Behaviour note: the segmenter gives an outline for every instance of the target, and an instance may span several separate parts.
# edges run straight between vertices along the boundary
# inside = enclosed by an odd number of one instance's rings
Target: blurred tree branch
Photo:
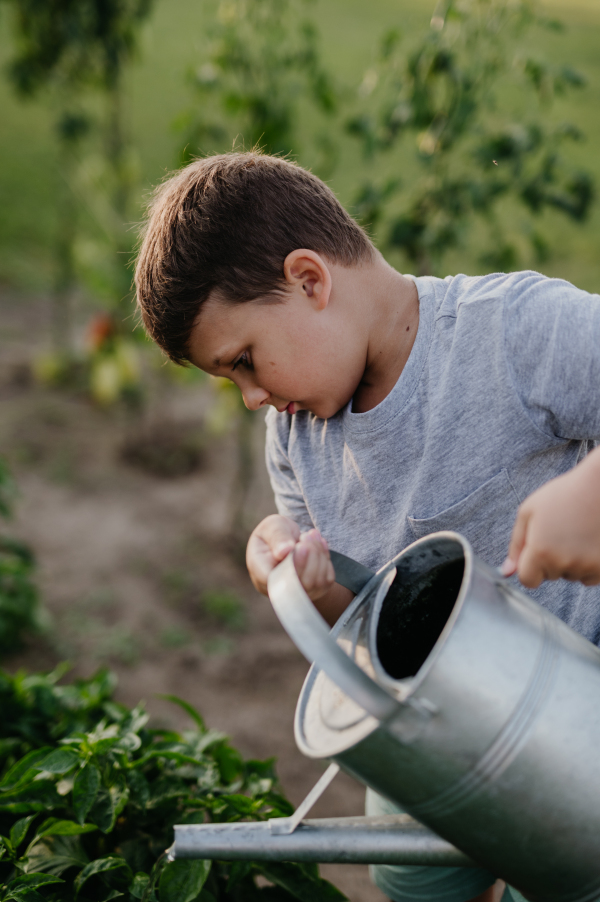
[[[551,207],[578,223],[586,219],[594,198],[593,177],[568,165],[560,152],[567,141],[582,140],[581,131],[568,123],[555,127],[547,125],[545,113],[555,97],[584,84],[583,78],[570,67],[558,67],[529,55],[523,38],[532,26],[559,29],[558,23],[538,17],[530,0],[441,0],[434,11],[429,31],[412,49],[402,50],[400,32],[390,30],[382,40],[377,64],[366,73],[358,92],[358,109],[347,121],[347,132],[360,142],[370,171],[389,171],[403,142],[412,141],[416,151],[416,178],[411,164],[411,182],[405,186],[399,176],[376,176],[365,179],[355,198],[356,209],[363,222],[372,229],[382,226],[382,251],[400,249],[419,274],[438,272],[446,251],[463,245],[477,220],[486,226],[491,240],[481,259],[489,267],[511,269],[520,261],[516,245],[508,239],[497,211],[501,200],[507,197],[528,215],[527,233],[538,261],[549,254],[548,243],[533,222],[542,211]],[[536,100],[543,116],[516,116],[505,101],[507,85]]]
[[[330,138],[330,121],[339,104],[338,88],[321,60],[318,31],[314,22],[308,15],[309,0],[222,0],[209,35],[211,39],[202,63],[189,75],[197,101],[180,116],[177,125],[185,134],[179,162],[186,163],[196,154],[226,151],[239,144],[248,149],[260,146],[266,153],[304,155],[317,161],[322,172],[331,170],[336,156],[335,141]],[[320,116],[329,123],[320,133],[312,120],[307,134],[301,127],[302,111],[307,109],[316,121]]]
[[[109,229],[113,245],[112,290],[119,305],[129,292],[130,279],[127,266],[132,244],[127,227],[131,195],[132,175],[123,110],[123,73],[137,50],[140,27],[150,12],[153,0],[3,0],[13,11],[14,53],[8,67],[9,78],[20,95],[29,98],[43,95],[58,107],[56,125],[60,148],[61,172],[60,213],[56,239],[56,273],[54,295],[54,333],[56,350],[67,355],[70,350],[70,298],[76,282],[77,239],[82,226],[81,215],[83,208],[95,210],[94,200],[81,204],[81,195],[91,183],[81,179],[82,160],[91,150],[83,141],[92,135],[93,118],[85,102],[92,94],[100,92],[107,100],[101,156],[106,160],[108,175],[101,180],[103,191],[108,191],[114,214]],[[100,232],[106,232],[105,222],[99,222]]]

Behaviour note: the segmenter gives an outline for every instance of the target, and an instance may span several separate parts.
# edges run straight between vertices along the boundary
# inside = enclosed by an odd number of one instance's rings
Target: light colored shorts
[[[482,868],[438,867],[426,866],[389,865],[370,865],[371,878],[378,888],[394,902],[456,902],[468,902],[494,884],[497,878],[490,872]],[[402,809],[367,788],[366,803],[366,814],[371,816],[401,813]],[[507,887],[501,902],[526,902],[523,896],[511,887]]]

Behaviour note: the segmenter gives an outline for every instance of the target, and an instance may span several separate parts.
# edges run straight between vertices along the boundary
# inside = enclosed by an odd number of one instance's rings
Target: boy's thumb
[[[293,549],[295,545],[294,541],[287,540],[289,541],[279,542],[273,549],[273,554],[275,558],[278,562],[282,561]]]
[[[503,576],[511,576],[516,572],[518,565],[519,558],[525,544],[529,518],[529,514],[519,508],[513,529],[509,545],[507,556],[500,569]]]

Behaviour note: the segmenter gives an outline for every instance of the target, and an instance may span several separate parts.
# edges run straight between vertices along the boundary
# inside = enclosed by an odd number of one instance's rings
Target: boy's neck
[[[352,410],[357,413],[365,412],[377,406],[392,390],[399,378],[409,358],[417,333],[419,321],[419,299],[415,283],[392,268],[379,254],[374,263],[359,269],[357,282],[354,286],[354,297],[360,296],[362,317],[368,329],[368,343],[365,369],[359,385],[353,397]],[[368,299],[368,308],[364,307]]]

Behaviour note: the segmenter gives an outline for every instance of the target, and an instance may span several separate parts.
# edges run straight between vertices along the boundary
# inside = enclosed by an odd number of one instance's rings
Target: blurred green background
[[[456,19],[438,33],[429,24],[450,0],[154,0],[121,83],[123,155],[127,202],[118,210],[118,174],[106,151],[108,92],[86,84],[74,98],[54,83],[27,100],[17,94],[7,72],[16,52],[14,10],[132,9],[143,0],[0,0],[0,514],[0,614],[2,663],[12,671],[50,669],[67,658],[81,677],[106,664],[119,675],[119,700],[134,706],[142,695],[157,722],[173,725],[173,713],[163,696],[175,693],[199,708],[210,725],[231,735],[244,754],[260,758],[276,756],[285,791],[297,805],[320,774],[319,765],[301,756],[293,741],[292,714],[307,666],[246,574],[243,552],[249,531],[275,507],[264,465],[264,419],[245,410],[232,383],[166,364],[135,327],[130,287],[136,228],[152,188],[188,155],[251,145],[271,128],[274,143],[326,179],[344,204],[367,224],[389,261],[403,271],[446,274],[532,267],[598,293],[600,285],[600,188],[600,0],[544,0],[539,7],[548,20],[561,19],[566,28],[534,27],[504,41],[499,56],[497,107],[476,81],[495,61],[494,36],[463,22],[466,38],[450,66],[447,58],[460,43]],[[383,902],[364,866],[327,866],[322,871],[356,902]],[[340,816],[362,813],[365,793],[351,778],[339,777],[315,815]],[[58,140],[57,122],[65,112],[86,113],[92,125],[79,144]],[[452,0],[457,8],[501,12],[527,0]],[[540,61],[542,104],[520,69],[513,56]],[[567,121],[585,137],[556,144],[552,133]],[[428,255],[419,230],[424,222],[443,253]],[[422,50],[421,83],[415,75],[414,48]],[[261,9],[282,21],[260,22]],[[440,137],[437,125],[453,120]]]
[[[56,221],[56,200],[60,188],[52,107],[43,96],[27,102],[17,97],[5,77],[0,83],[0,281],[28,292],[46,291],[52,280],[52,251]],[[139,53],[126,74],[127,122],[138,163],[138,210],[143,192],[155,184],[178,162],[178,148],[182,139],[172,123],[193,103],[188,73],[200,66],[207,47],[206,31],[216,12],[216,3],[187,0],[157,0],[149,19],[143,27]],[[586,141],[569,146],[569,159],[600,179],[600,9],[598,0],[547,1],[542,7],[550,15],[559,17],[567,27],[565,33],[537,32],[529,38],[532,52],[540,52],[553,62],[576,66],[589,82],[585,88],[558,99],[546,115],[549,121],[559,122],[567,118],[585,131]],[[350,92],[356,89],[364,71],[373,63],[379,38],[387,28],[399,27],[405,36],[428,29],[433,0],[316,0],[308,10],[320,31],[320,45],[323,64]],[[600,211],[597,206],[582,228],[566,222],[556,213],[544,213],[544,229],[556,248],[543,268],[546,273],[560,275],[589,290],[598,290],[600,271],[599,253]],[[351,205],[365,164],[356,145],[345,139],[337,165],[328,180],[344,204]],[[468,249],[450,253],[445,262],[445,271],[482,272],[486,267]],[[0,65],[4,68],[11,53],[10,10],[0,7]],[[391,169],[399,174],[410,169],[413,148],[404,145],[395,156]]]

